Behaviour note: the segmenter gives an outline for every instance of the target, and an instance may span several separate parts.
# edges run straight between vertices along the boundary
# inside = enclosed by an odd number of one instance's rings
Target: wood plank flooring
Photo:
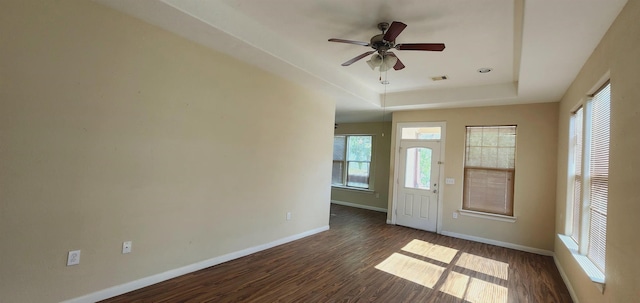
[[[543,256],[449,237],[403,227],[385,224],[386,214],[332,204],[331,209],[330,230],[290,243],[137,290],[102,302],[339,302],[458,302],[462,303],[549,302],[572,302],[551,257]]]

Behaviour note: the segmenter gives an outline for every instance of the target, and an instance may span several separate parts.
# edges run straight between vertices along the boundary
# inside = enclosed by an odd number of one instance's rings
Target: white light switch
[[[450,185],[455,184],[455,179],[453,178],[446,178],[445,181],[446,184]]]

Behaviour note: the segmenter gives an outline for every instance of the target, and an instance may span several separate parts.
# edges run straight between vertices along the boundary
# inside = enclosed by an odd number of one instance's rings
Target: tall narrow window
[[[573,200],[572,231],[571,236],[577,244],[580,240],[580,227],[582,192],[582,188],[583,176],[582,172],[583,126],[583,109],[581,106],[571,117],[571,125],[573,133],[571,137],[573,152]]]
[[[573,182],[568,183],[573,187],[569,189],[573,193],[571,201],[572,216],[568,216],[571,228],[570,236],[579,245],[579,255],[585,255],[602,274],[594,275],[587,271],[594,281],[603,282],[605,267],[608,193],[610,130],[610,84],[608,83],[596,92],[583,108],[578,109],[572,116],[571,138],[573,174]]]
[[[464,171],[464,188],[463,209],[509,216],[513,216],[513,200],[515,165],[516,133],[516,126],[480,126],[480,127],[466,127],[466,145]]]
[[[372,136],[360,135],[340,135],[334,137],[333,165],[332,178],[332,185],[369,189],[370,185],[370,173],[372,153]]]
[[[589,187],[590,197],[589,210],[590,214],[589,233],[589,246],[587,255],[604,273],[605,267],[606,237],[608,192],[609,162],[610,113],[610,85],[607,85],[594,95],[592,102],[591,121],[589,172]]]

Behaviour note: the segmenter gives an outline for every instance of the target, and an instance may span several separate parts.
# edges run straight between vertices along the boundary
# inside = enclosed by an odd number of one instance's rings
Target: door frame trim
[[[443,186],[445,178],[444,174],[445,154],[446,122],[442,121],[443,122],[418,122],[396,123],[395,144],[393,152],[394,156],[394,169],[392,183],[392,199],[391,224],[396,224],[397,212],[397,197],[399,174],[399,165],[400,157],[399,150],[402,140],[402,129],[412,127],[441,127],[441,140],[423,140],[426,141],[439,141],[440,145],[440,155],[439,176],[438,205],[438,209],[436,223],[436,233],[440,235],[442,228],[443,204],[443,194],[444,186]]]

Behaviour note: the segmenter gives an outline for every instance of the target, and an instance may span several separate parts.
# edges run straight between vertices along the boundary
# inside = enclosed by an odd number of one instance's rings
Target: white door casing
[[[438,215],[438,200],[440,184],[439,170],[440,150],[440,141],[417,141],[413,140],[407,141],[403,140],[400,145],[399,152],[399,164],[397,188],[396,224],[428,231],[436,232]]]
[[[389,224],[396,224],[410,226],[411,223],[407,224],[402,218],[398,222],[399,214],[399,199],[401,190],[400,175],[406,173],[402,166],[406,164],[404,162],[401,166],[400,162],[402,155],[400,147],[405,145],[410,142],[432,142],[438,144],[439,147],[435,148],[439,154],[439,158],[432,161],[437,161],[438,165],[432,165],[432,171],[435,170],[436,175],[432,177],[431,184],[436,183],[438,188],[436,195],[434,196],[436,203],[430,205],[431,219],[435,218],[435,231],[432,225],[426,228],[439,234],[442,230],[443,204],[443,198],[444,182],[446,127],[446,122],[400,122],[395,125],[395,147],[392,155],[394,159],[393,164],[393,174],[392,178],[390,216]],[[437,129],[440,136],[416,136],[416,129],[421,130],[418,132],[432,132]],[[412,227],[422,229],[426,229],[420,224],[413,224]],[[404,134],[405,130],[408,133]]]

